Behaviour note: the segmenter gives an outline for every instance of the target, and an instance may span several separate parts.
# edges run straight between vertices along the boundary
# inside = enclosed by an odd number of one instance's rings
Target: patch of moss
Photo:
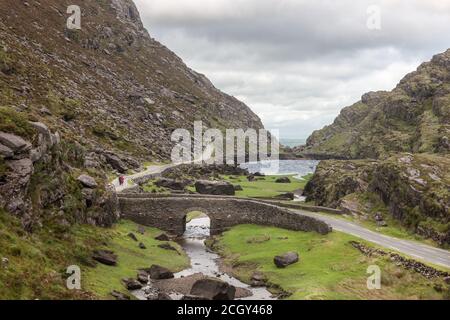
[[[35,134],[35,131],[31,125],[30,125],[26,116],[15,111],[8,107],[0,107],[0,131],[6,132],[18,135],[27,140],[32,140]]]

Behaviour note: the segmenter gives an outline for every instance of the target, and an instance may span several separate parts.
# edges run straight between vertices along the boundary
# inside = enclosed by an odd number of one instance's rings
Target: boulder
[[[274,261],[275,265],[279,268],[284,268],[299,261],[299,257],[298,253],[294,252],[290,252],[277,256],[274,257]]]
[[[291,180],[287,177],[279,177],[281,178],[277,178],[275,181],[275,183],[291,183]]]
[[[208,278],[204,278],[206,279],[201,279],[196,281],[192,287],[191,292],[190,290],[190,295],[201,297],[211,300],[232,300],[235,298],[236,288],[223,281],[216,279]]]
[[[147,284],[149,281],[149,275],[146,271],[142,270],[139,270],[137,275],[137,279],[139,282],[143,284]]]
[[[2,144],[0,144],[0,157],[7,158],[12,158],[14,154],[13,150],[6,146]]]
[[[163,292],[159,292],[157,298],[157,300],[173,300],[168,294]]]
[[[163,249],[168,250],[177,251],[177,249],[170,244],[168,243],[164,243],[159,245],[158,246],[158,247]]]
[[[134,279],[130,279],[126,278],[128,279],[122,279],[122,281],[127,289],[130,290],[138,290],[142,288],[143,286],[140,282]]]
[[[95,250],[93,253],[92,258],[96,261],[103,264],[111,266],[115,266],[117,263],[117,255],[115,255],[113,251],[105,250]]]
[[[133,240],[137,242],[138,240],[135,234],[131,232],[126,235]]]
[[[174,190],[184,190],[184,189],[189,183],[186,181],[180,181],[172,179],[164,178],[160,178],[162,179],[158,179],[155,183],[156,186],[161,187],[162,187]]]
[[[265,286],[266,281],[266,277],[260,272],[257,271],[253,273],[250,280],[250,285],[253,287],[260,287]]]
[[[160,241],[170,241],[170,239],[168,235],[164,233],[161,233],[161,234],[155,237],[154,239]]]
[[[111,296],[115,298],[117,300],[130,300],[131,298],[130,296],[118,291],[114,290],[111,293],[110,292]]]
[[[125,172],[129,169],[128,168],[118,156],[114,154],[109,153],[105,153],[107,154],[104,154],[106,160],[111,166],[114,169],[121,173],[127,173]]]
[[[155,280],[164,279],[169,279],[174,277],[173,273],[169,270],[168,269],[158,265],[152,265],[148,270],[144,270],[146,271],[150,274],[150,278]]]
[[[241,185],[234,185],[234,190],[237,191],[243,191],[243,189]]]
[[[14,154],[19,153],[23,153],[30,150],[32,146],[31,144],[20,137],[15,135],[3,132],[0,132],[0,143],[9,148],[13,151]]]
[[[285,200],[294,200],[295,196],[293,192],[287,192],[289,193],[285,193],[277,195],[275,198]]]
[[[82,185],[88,188],[94,189],[98,187],[98,185],[94,178],[88,175],[85,174],[81,174],[77,179]]]
[[[201,194],[220,195],[235,195],[235,191],[234,187],[231,183],[223,181],[214,181],[200,180],[196,182],[195,183],[195,187],[197,192]]]

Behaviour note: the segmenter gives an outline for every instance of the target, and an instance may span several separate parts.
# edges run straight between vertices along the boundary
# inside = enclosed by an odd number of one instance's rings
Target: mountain
[[[138,170],[143,162],[168,160],[171,152],[171,133],[178,128],[192,129],[194,121],[202,120],[205,126],[216,128],[263,128],[261,121],[245,104],[215,88],[205,76],[188,68],[179,57],[151,37],[141,22],[138,10],[131,0],[85,0],[81,2],[81,30],[67,29],[68,7],[74,1],[64,0],[29,1],[1,0],[0,8],[0,207],[20,218],[25,230],[30,231],[46,226],[49,219],[56,225],[65,226],[78,222],[107,226],[117,219],[114,194],[108,187],[108,180],[118,172],[124,173],[132,169]]]
[[[430,62],[423,63],[416,71],[406,75],[392,91],[369,92],[363,95],[361,100],[351,106],[344,108],[332,124],[314,132],[307,140],[306,147],[301,151],[305,155],[320,158],[338,158],[343,159],[382,158],[394,152],[433,153],[448,155],[450,151],[450,49],[445,52],[434,56]]]
[[[245,104],[215,88],[205,76],[188,68],[179,57],[151,37],[144,28],[137,9],[132,0],[118,0],[106,1],[86,0],[82,2],[81,30],[66,30],[67,8],[72,1],[49,0],[44,2],[5,0],[0,3],[0,64],[3,70],[0,74],[1,104],[27,113],[28,117],[43,122],[66,138],[77,142],[91,150],[100,149],[114,152],[121,156],[144,160],[169,159],[171,147],[170,134],[176,128],[192,128],[194,120],[202,120],[206,126],[224,128],[263,128],[261,121]]]
[[[450,245],[450,144],[450,49],[445,52],[434,56],[430,62],[424,63],[415,71],[404,77],[393,91],[387,92],[371,92],[364,95],[360,101],[351,106],[344,108],[332,124],[314,132],[307,140],[306,146],[294,150],[304,156],[329,160],[321,161],[312,178],[305,187],[305,194],[308,200],[320,205],[341,209],[354,217],[381,227],[392,225],[405,228],[410,232],[433,240],[439,245],[446,247]]]

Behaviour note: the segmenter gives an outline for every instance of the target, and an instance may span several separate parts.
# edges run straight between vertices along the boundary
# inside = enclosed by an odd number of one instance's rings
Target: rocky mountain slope
[[[354,217],[372,221],[382,227],[386,226],[385,222],[391,218],[397,220],[412,232],[433,240],[440,245],[450,245],[450,157],[427,154],[397,154],[383,160],[327,160],[321,161],[314,175],[305,188],[305,194],[308,200],[313,200],[319,205],[341,209]]]
[[[224,128],[262,128],[261,121],[246,105],[234,98],[217,90],[206,77],[188,68],[178,56],[152,38],[144,28],[134,3],[130,0],[117,0],[105,1],[87,0],[82,2],[81,30],[66,30],[67,10],[72,1],[49,0],[45,2],[6,0],[0,3],[0,63],[1,67],[0,80],[1,104],[18,110],[60,132],[62,137],[76,141],[93,152],[92,157],[100,160],[111,151],[127,162],[127,158],[151,160],[168,159],[171,148],[170,135],[175,128],[192,128],[194,120],[203,120],[206,126]]]
[[[336,158],[347,159],[380,158],[387,156],[390,152],[435,153],[446,155],[450,154],[450,49],[445,52],[434,56],[430,62],[423,63],[419,68],[402,79],[395,89],[389,92],[371,92],[363,95],[361,101],[343,109],[333,124],[315,132],[308,138],[306,147],[302,149],[302,154],[320,158]]]
[[[434,240],[441,245],[450,245],[450,180],[448,174],[450,168],[450,49],[445,52],[437,55],[429,62],[423,64],[414,72],[402,79],[395,89],[390,92],[373,92],[363,95],[362,100],[351,106],[344,108],[332,124],[313,133],[307,140],[307,145],[296,151],[303,155],[321,159],[336,159],[321,162],[311,181],[307,184],[305,192],[309,200],[314,201],[318,204],[343,209],[355,216],[376,221],[383,227],[386,215],[397,220],[413,232]]]
[[[74,2],[66,0],[28,1],[2,0],[0,7],[0,206],[21,218],[23,226],[30,231],[42,226],[49,217],[60,225],[69,225],[75,222],[109,225],[118,217],[113,209],[114,197],[106,186],[111,173],[138,169],[143,161],[169,160],[171,149],[170,137],[173,130],[179,128],[192,129],[194,120],[202,120],[205,126],[220,128],[263,128],[261,121],[245,104],[215,88],[206,77],[188,68],[178,56],[152,38],[144,28],[134,3],[130,0],[86,0],[81,2],[81,30],[70,30],[66,28],[67,8]]]

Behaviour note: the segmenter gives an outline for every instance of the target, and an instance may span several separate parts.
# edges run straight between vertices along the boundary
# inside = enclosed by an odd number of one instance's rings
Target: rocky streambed
[[[200,280],[209,279],[217,279],[236,289],[235,292],[235,299],[242,300],[270,300],[277,299],[263,286],[254,287],[246,284],[226,273],[221,271],[220,264],[220,257],[205,245],[205,241],[209,236],[210,220],[206,217],[202,217],[191,220],[186,226],[186,231],[183,237],[177,241],[189,256],[191,267],[175,274],[173,278],[160,280],[149,280],[147,286],[132,293],[139,299],[159,299],[163,298],[176,300],[185,299],[192,299],[191,290]]]

